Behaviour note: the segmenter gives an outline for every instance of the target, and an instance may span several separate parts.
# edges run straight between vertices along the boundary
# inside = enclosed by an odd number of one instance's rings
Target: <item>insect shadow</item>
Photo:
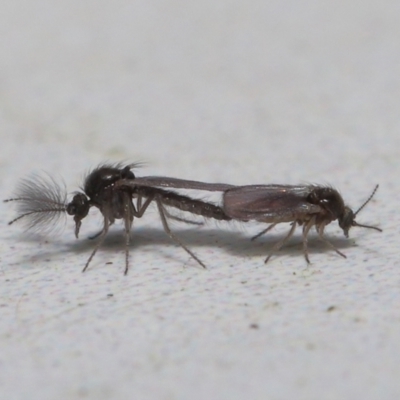
[[[265,257],[265,249],[272,249],[281,233],[275,233],[264,237],[257,243],[250,245],[248,234],[242,230],[225,230],[207,227],[207,225],[200,230],[186,228],[181,223],[179,227],[175,224],[174,229],[180,236],[185,238],[185,244],[195,249],[204,248],[212,248],[223,249],[226,253],[244,258]],[[146,248],[151,248],[151,252],[185,263],[187,262],[178,255],[166,255],[163,249],[172,245],[171,241],[161,229],[147,227],[137,227],[134,232],[134,236],[130,244],[129,250],[140,251],[146,251]],[[93,241],[86,235],[86,239],[78,241],[66,241],[61,244],[57,243],[57,248],[52,251],[48,249],[52,246],[41,246],[40,251],[35,251],[31,254],[20,255],[20,260],[26,264],[42,260],[53,261],[61,255],[66,257],[72,252],[79,254],[84,254],[93,249]],[[121,242],[122,232],[117,229],[109,232],[101,247],[101,261],[96,259],[96,265],[112,261],[111,255],[124,251],[124,246]],[[297,257],[299,249],[302,245],[301,234],[293,235],[290,242],[279,251],[282,256]],[[309,242],[313,254],[321,254],[326,253],[326,246],[319,240],[317,235],[311,235]],[[344,238],[327,235],[329,239],[335,247],[341,249],[353,247],[354,243]],[[30,243],[47,242],[54,243],[54,239],[47,240],[42,234],[30,233],[23,236],[23,240]],[[130,264],[135,265],[134,257]]]

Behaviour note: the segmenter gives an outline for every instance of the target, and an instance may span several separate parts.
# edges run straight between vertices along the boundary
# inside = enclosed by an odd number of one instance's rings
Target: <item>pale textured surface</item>
[[[135,224],[129,276],[122,276],[124,262],[122,236],[115,228],[86,274],[80,273],[93,245],[84,238],[99,227],[95,217],[85,222],[81,240],[75,241],[70,220],[62,235],[48,238],[22,237],[20,227],[5,225],[14,216],[11,204],[1,206],[0,343],[0,397],[6,399],[309,399],[400,399],[400,310],[399,197],[400,3],[396,1],[200,1],[34,1],[4,2],[0,16],[1,198],[9,197],[17,179],[32,171],[45,170],[64,178],[71,193],[79,187],[83,173],[103,160],[141,160],[150,163],[139,174],[154,174],[233,183],[330,183],[339,188],[350,205],[356,208],[379,182],[381,186],[374,201],[360,214],[359,222],[379,224],[385,232],[352,229],[350,240],[344,239],[336,223],[327,228],[328,236],[349,258],[343,259],[311,240],[311,266],[306,268],[298,238],[266,267],[262,262],[278,233],[253,243],[247,240],[257,227],[221,224],[192,229],[175,223],[173,228],[210,268],[204,272],[167,238],[154,210]]]

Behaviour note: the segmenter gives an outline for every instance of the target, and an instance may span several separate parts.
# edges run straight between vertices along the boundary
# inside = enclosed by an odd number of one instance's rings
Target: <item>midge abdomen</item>
[[[218,220],[230,221],[232,218],[227,216],[220,206],[219,206],[199,200],[184,196],[177,193],[156,188],[151,188],[140,186],[135,189],[135,194],[145,197],[160,197],[163,205],[176,208],[182,211],[208,218],[212,218]]]

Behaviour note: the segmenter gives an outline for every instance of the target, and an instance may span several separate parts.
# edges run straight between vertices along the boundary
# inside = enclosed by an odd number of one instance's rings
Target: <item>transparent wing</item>
[[[313,186],[268,185],[252,185],[237,187],[226,191],[223,196],[223,209],[228,216],[235,219],[244,220],[255,220],[263,222],[288,222],[300,219],[306,215],[320,212],[321,208],[317,205],[307,202],[307,197]]]
[[[144,186],[164,188],[181,189],[195,190],[214,191],[224,191],[236,187],[228,184],[218,183],[208,183],[183,179],[166,177],[149,176],[147,177],[137,177],[133,180],[120,180],[117,185],[134,187],[135,186]]]

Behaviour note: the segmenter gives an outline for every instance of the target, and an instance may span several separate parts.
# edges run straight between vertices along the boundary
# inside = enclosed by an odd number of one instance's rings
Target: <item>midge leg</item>
[[[324,243],[338,254],[344,258],[347,258],[345,254],[340,251],[331,243],[323,236],[324,232],[324,227],[325,229],[326,224],[321,224],[315,227],[318,234],[320,240],[324,242]]]
[[[168,225],[163,205],[161,201],[158,197],[155,197],[155,199],[158,209],[164,230],[169,237],[175,242],[181,246],[186,252],[204,268],[206,269],[206,267],[204,263],[191,251],[182,243],[178,237],[173,234]]]
[[[133,216],[128,216],[125,220],[125,269],[124,274],[127,275],[129,267],[129,253],[130,239],[131,235],[130,235],[133,222]]]
[[[125,195],[125,203],[126,205],[124,218],[125,244],[125,267],[124,274],[127,275],[129,268],[129,251],[131,235],[131,230],[133,223],[134,217],[141,218],[144,214],[151,202],[154,199],[154,195],[147,198],[142,206],[142,196],[138,196],[136,204],[136,208],[128,195]]]
[[[131,232],[133,221],[133,216],[131,210],[135,206],[131,203],[130,202],[131,207],[127,207],[127,211],[124,217],[125,229],[125,269],[124,274],[125,276],[128,272],[129,266],[129,247],[131,239]]]
[[[303,246],[304,256],[308,265],[310,262],[308,254],[308,235],[311,228],[315,223],[315,217],[312,217],[303,227]]]
[[[286,236],[274,245],[268,256],[265,260],[264,263],[267,263],[273,254],[281,249],[284,244],[291,238],[294,232],[298,222],[294,221],[291,228]],[[277,224],[273,224],[271,225],[275,225]],[[269,229],[271,227],[270,225]]]
[[[273,223],[268,226],[268,227],[251,238],[252,241],[256,240],[259,237],[263,235],[275,227],[278,223]]]
[[[123,218],[124,222],[125,242],[125,261],[126,261],[124,274],[127,275],[129,268],[129,255],[130,237],[130,233],[132,226],[134,217],[141,218],[151,202],[155,196],[147,198],[142,206],[142,198],[140,195],[137,200],[137,209],[136,209],[129,196],[125,195],[124,198],[125,208],[125,212]],[[88,268],[90,263],[100,247],[101,247],[108,232],[110,225],[115,221],[110,221],[108,216],[109,214],[108,212],[104,212],[104,225],[102,231],[89,238],[92,239],[99,237],[98,241],[95,246],[95,247],[81,272],[85,272]]]
[[[124,220],[125,242],[125,269],[124,274],[127,275],[129,267],[129,250],[131,235],[131,230],[133,222],[134,215],[140,214],[136,210],[134,205],[131,200],[131,198],[124,194],[125,205],[126,203],[125,210]],[[141,202],[140,205],[141,207]],[[146,207],[147,208],[148,204]]]
[[[149,196],[146,200],[144,204],[142,206],[142,195],[138,196],[136,205],[137,209],[137,211],[132,202],[130,202],[132,205],[132,212],[134,217],[141,218],[144,214],[150,204],[154,199],[155,196]]]
[[[109,226],[109,222],[108,218],[104,217],[104,225],[103,229],[98,236],[100,237],[93,250],[82,271],[82,273],[86,271],[90,263],[93,258],[104,241],[105,238],[108,232]]]

